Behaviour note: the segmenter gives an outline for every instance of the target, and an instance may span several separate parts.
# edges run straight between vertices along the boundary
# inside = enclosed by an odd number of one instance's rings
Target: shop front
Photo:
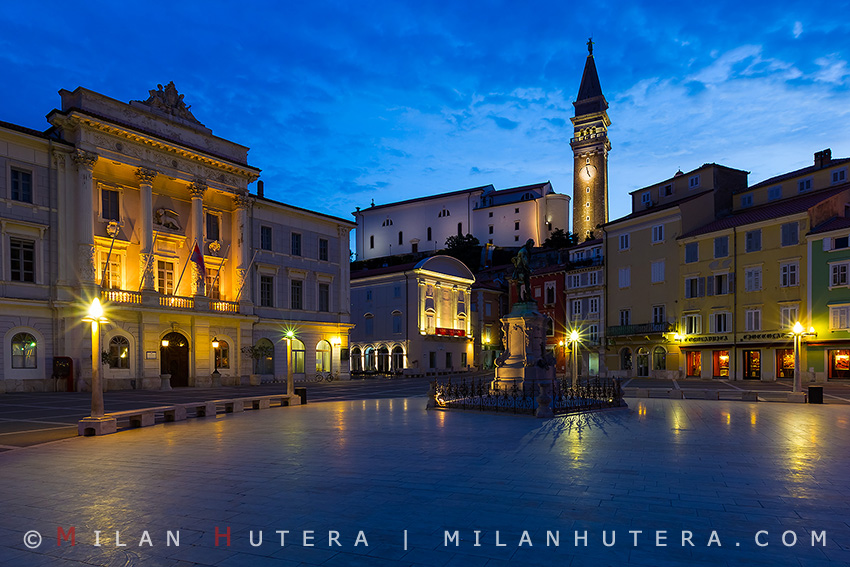
[[[828,377],[830,380],[835,379],[850,379],[850,349],[829,349],[827,358],[828,362]]]

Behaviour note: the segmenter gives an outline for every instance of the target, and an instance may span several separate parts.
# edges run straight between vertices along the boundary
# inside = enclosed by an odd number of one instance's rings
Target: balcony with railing
[[[196,303],[195,298],[171,295],[162,295],[155,293],[148,297],[148,302],[144,301],[145,295],[141,292],[113,289],[101,291],[101,301],[107,302],[143,306],[157,306],[170,309],[203,311],[207,310],[220,313],[239,313],[239,303],[219,300],[212,300]]]
[[[674,332],[675,328],[672,324],[664,322],[662,323],[651,323],[611,326],[607,327],[607,336],[611,337],[616,336],[623,336],[643,334],[654,334]]]

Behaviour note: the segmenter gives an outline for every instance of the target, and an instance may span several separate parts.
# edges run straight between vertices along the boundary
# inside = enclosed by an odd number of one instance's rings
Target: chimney
[[[264,197],[264,181],[260,180],[257,183],[257,195],[262,198]]]
[[[824,167],[832,160],[831,153],[831,148],[826,149],[815,153],[814,156],[814,165],[820,168]]]

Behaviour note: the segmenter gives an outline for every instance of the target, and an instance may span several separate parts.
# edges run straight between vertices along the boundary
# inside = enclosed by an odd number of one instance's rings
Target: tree
[[[554,248],[552,249],[564,248],[574,246],[578,243],[578,236],[574,233],[568,232],[560,228],[556,228],[542,244],[542,248]]]
[[[452,236],[447,238],[444,253],[459,260],[472,270],[476,271],[480,263],[481,247],[477,238],[470,234],[463,236]]]

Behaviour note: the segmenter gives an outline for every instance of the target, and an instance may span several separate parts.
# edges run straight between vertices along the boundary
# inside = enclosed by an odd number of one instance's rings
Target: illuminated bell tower
[[[587,42],[589,53],[587,57],[577,99],[574,103],[575,117],[571,119],[574,127],[574,137],[569,141],[574,154],[573,220],[572,231],[578,235],[579,241],[599,236],[596,226],[608,222],[608,177],[607,173],[608,153],[611,148],[607,133],[607,129],[610,123],[607,113],[608,104],[602,92],[593,56],[593,44],[592,39]]]

